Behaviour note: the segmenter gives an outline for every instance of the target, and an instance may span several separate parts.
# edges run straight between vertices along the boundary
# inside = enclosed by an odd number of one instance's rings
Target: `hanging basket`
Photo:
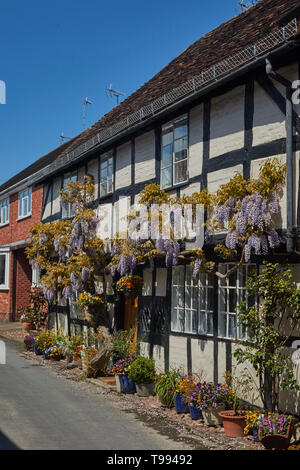
[[[133,275],[128,275],[130,276],[125,276],[123,277],[117,282],[116,287],[118,292],[122,292],[125,296],[132,299],[132,298],[136,298],[142,291],[143,285],[143,278],[139,276]]]

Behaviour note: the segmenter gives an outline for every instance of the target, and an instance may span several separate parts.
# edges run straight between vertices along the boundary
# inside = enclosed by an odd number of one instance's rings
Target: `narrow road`
[[[88,450],[96,449],[103,450],[143,450],[182,449],[182,443],[176,442],[161,435],[153,429],[140,422],[133,415],[129,415],[113,407],[103,396],[91,396],[84,393],[69,382],[53,375],[47,369],[23,359],[18,353],[20,349],[17,345],[6,343],[7,349],[7,365],[0,365],[0,450],[13,449],[40,450],[40,449],[63,450],[83,449]]]

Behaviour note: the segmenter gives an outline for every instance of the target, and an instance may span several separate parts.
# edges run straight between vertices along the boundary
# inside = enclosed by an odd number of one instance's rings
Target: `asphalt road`
[[[114,407],[102,396],[92,396],[75,387],[72,383],[56,376],[45,368],[25,360],[18,354],[19,348],[13,344],[7,344],[7,365],[0,365],[0,450],[14,449],[35,450],[45,449],[58,450],[71,450],[75,449],[92,450],[142,450],[182,449],[182,443],[176,442],[161,435],[156,431],[139,421],[132,415],[127,414]]]

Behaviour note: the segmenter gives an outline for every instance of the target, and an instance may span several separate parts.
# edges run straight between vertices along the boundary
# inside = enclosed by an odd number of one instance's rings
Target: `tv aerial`
[[[70,137],[68,137],[63,134],[63,132],[61,132],[60,137],[60,142],[61,146],[63,144],[65,140],[68,140],[72,138]]]
[[[125,96],[125,94],[121,92],[114,89],[112,84],[111,84],[106,88],[106,92],[112,99],[112,97],[116,97],[117,102],[117,106],[119,103],[119,99],[121,96]]]
[[[85,130],[86,122],[86,109],[88,105],[92,104],[92,101],[91,101],[86,97],[83,102],[83,127]]]

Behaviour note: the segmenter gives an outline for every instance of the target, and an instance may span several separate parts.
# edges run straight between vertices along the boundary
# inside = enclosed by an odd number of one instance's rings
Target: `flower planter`
[[[225,407],[226,406],[222,406],[220,407],[216,407],[218,408],[212,407],[202,409],[203,419],[204,419],[204,423],[209,426],[217,426],[222,424],[222,419],[219,415],[219,412],[224,411]]]
[[[46,354],[45,352],[44,357],[45,360],[50,360],[50,358],[49,354]]]
[[[223,421],[223,425],[225,433],[227,437],[233,437],[235,438],[240,437],[244,437],[244,429],[246,426],[246,419],[243,411],[239,411],[240,415],[235,415],[235,412],[233,410],[219,411],[219,415]]]
[[[136,384],[136,391],[138,396],[145,397],[150,396],[154,394],[154,383],[149,383],[151,384]]]
[[[122,393],[129,394],[133,394],[137,392],[135,383],[124,374],[122,376],[118,376],[120,377],[121,389]]]
[[[176,394],[175,399],[175,407],[176,411],[178,414],[187,413],[189,412],[189,408],[188,406],[183,400],[182,396],[178,394]]]
[[[252,434],[254,438],[255,443],[256,442],[259,442],[259,432],[257,428],[253,428],[252,430]]]
[[[122,389],[120,377],[122,377],[117,374],[115,375],[116,381],[116,385],[117,391],[118,393],[122,393]]]
[[[192,420],[196,420],[203,419],[202,411],[196,407],[194,406],[189,406],[190,414]]]
[[[45,353],[40,349],[38,347],[34,346],[34,351],[37,356],[42,355]]]
[[[23,322],[22,325],[23,331],[24,333],[28,333],[35,328],[34,327],[34,326],[32,322]]]
[[[271,450],[271,449],[278,450],[287,450],[290,444],[290,442],[292,431],[291,427],[289,424],[286,435],[278,434],[267,434],[263,436],[262,437],[261,433],[259,429],[259,439],[265,448]]]

